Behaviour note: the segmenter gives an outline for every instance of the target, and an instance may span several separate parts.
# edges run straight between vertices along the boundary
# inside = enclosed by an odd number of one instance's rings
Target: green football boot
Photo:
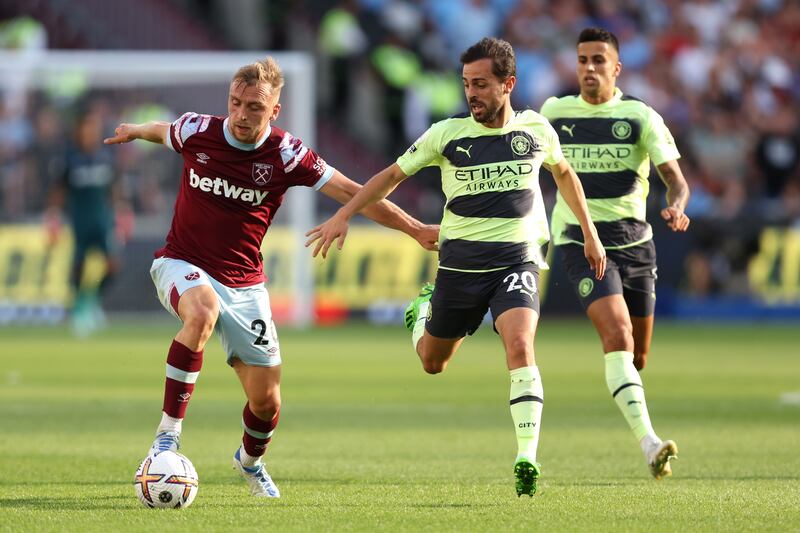
[[[525,459],[521,459],[514,465],[515,484],[518,497],[525,494],[531,497],[537,492],[538,481],[541,471],[541,466],[537,463],[533,463]]]
[[[409,304],[405,311],[404,319],[406,328],[413,333],[414,325],[419,317],[419,308],[421,304],[430,300],[434,289],[434,285],[430,283],[425,283],[421,289],[418,296]]]

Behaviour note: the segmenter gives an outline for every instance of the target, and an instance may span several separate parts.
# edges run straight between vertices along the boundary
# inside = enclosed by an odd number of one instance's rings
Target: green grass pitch
[[[659,436],[676,440],[681,450],[671,478],[658,482],[650,478],[643,457],[605,387],[599,341],[587,320],[563,322],[543,317],[535,348],[546,391],[539,457],[544,469],[539,492],[534,498],[516,498],[511,472],[516,446],[508,405],[508,377],[499,341],[487,326],[466,341],[446,372],[434,377],[423,373],[403,327],[349,326],[305,331],[279,330],[284,361],[282,417],[268,452],[268,468],[284,495],[278,502],[251,499],[229,463],[241,436],[240,416],[244,398],[234,373],[226,365],[217,339],[212,339],[184,427],[182,451],[194,462],[201,479],[198,497],[190,509],[161,511],[142,508],[135,496],[131,477],[151,442],[160,414],[165,354],[178,323],[118,324],[88,341],[71,338],[65,329],[0,328],[0,531],[332,531],[800,531],[800,328],[797,324],[705,326],[657,323],[650,363],[643,375],[650,413]]]

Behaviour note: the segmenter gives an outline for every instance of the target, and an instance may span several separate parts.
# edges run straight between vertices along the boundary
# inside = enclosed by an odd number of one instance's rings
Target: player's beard
[[[482,124],[494,121],[503,105],[492,106],[484,102],[477,101],[476,103],[480,103],[484,106],[482,114],[479,116],[472,112],[472,116],[475,121]]]

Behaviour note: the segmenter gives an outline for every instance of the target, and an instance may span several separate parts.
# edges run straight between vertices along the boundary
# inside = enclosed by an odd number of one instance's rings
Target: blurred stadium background
[[[790,0],[352,0],[0,0],[0,458],[0,531],[242,530],[268,527],[296,531],[795,531],[800,523],[798,344],[800,308],[800,3]],[[180,170],[180,157],[142,142],[113,148],[121,202],[133,208],[120,273],[103,298],[113,326],[87,340],[70,337],[66,311],[73,301],[68,280],[72,244],[67,237],[48,247],[46,212],[80,113],[90,107],[101,115],[107,135],[119,121],[170,120],[187,111],[224,114],[228,79],[238,66],[269,53],[277,55],[287,75],[279,124],[300,136],[343,172],[361,183],[396,158],[431,122],[463,110],[458,52],[485,35],[505,36],[516,47],[519,79],[513,105],[537,109],[548,95],[574,93],[575,38],[588,25],[604,25],[622,38],[623,90],[648,102],[666,119],[683,156],[680,163],[692,189],[690,232],[675,236],[653,219],[659,256],[658,315],[653,353],[646,375],[649,407],[662,436],[680,442],[681,455],[672,480],[653,482],[603,383],[600,345],[558,268],[550,275],[536,351],[549,395],[540,454],[546,466],[543,493],[532,501],[514,498],[509,475],[514,446],[507,409],[507,379],[495,335],[485,326],[463,348],[449,371],[433,378],[422,373],[399,321],[402,308],[435,269],[437,259],[406,237],[368,224],[353,228],[344,252],[313,262],[298,235],[337,208],[320,195],[299,194],[286,202],[264,244],[271,297],[281,325],[305,320],[294,304],[310,295],[316,324],[368,318],[387,327],[367,325],[361,320],[335,328],[279,329],[285,356],[285,390],[279,438],[270,445],[270,470],[284,492],[282,500],[254,506],[230,470],[228,450],[240,436],[241,392],[223,363],[220,343],[211,341],[183,443],[203,479],[198,501],[188,513],[147,513],[134,497],[129,481],[157,420],[162,398],[164,350],[177,325],[159,306],[147,270],[168,229]],[[437,174],[427,171],[401,185],[391,198],[426,223],[439,220],[443,204]],[[657,216],[665,191],[653,170],[649,212]],[[103,265],[95,258],[84,279],[96,284]],[[549,205],[555,200],[551,178],[540,179]]]
[[[575,38],[582,27],[601,24],[621,37],[623,71],[620,88],[650,103],[666,120],[684,157],[679,161],[693,192],[688,211],[693,221],[688,235],[671,235],[659,220],[652,221],[659,254],[658,315],[686,319],[800,319],[800,3],[786,0],[556,0],[351,0],[149,0],[109,2],[98,0],[0,0],[0,47],[3,51],[0,108],[0,324],[60,322],[70,304],[68,238],[49,249],[43,223],[50,193],[61,172],[65,150],[79,112],[89,106],[101,113],[108,135],[119,121],[170,120],[189,110],[224,115],[227,81],[238,65],[274,52],[288,72],[280,124],[304,139],[337,168],[360,183],[394,160],[431,122],[464,110],[458,57],[461,50],[485,35],[503,36],[516,47],[519,85],[513,94],[515,108],[538,108],[547,96],[575,93]],[[278,317],[291,322],[300,287],[290,278],[302,267],[314,273],[314,317],[319,323],[367,317],[380,322],[398,322],[401,308],[435,269],[435,257],[418,250],[410,239],[364,225],[352,234],[344,253],[326,261],[311,261],[296,235],[333,212],[337,205],[321,197],[288,204],[265,242],[265,263]],[[152,253],[164,241],[178,184],[179,157],[139,142],[113,151],[122,196],[134,213],[134,225],[123,250],[123,268],[103,301],[109,313],[160,313],[148,274]],[[433,170],[405,182],[391,198],[426,223],[439,221],[444,201]],[[580,314],[580,309],[558,268],[551,275],[543,313]],[[101,78],[102,59],[83,55],[81,65],[54,50],[140,52],[148,55],[104,56],[115,65]],[[179,73],[167,52],[197,52],[198,74]],[[664,200],[664,187],[653,170],[649,213],[656,216]],[[549,175],[542,175],[543,190],[551,206],[556,192]],[[212,64],[218,53],[239,52],[217,70]],[[293,73],[306,60],[310,67]]]

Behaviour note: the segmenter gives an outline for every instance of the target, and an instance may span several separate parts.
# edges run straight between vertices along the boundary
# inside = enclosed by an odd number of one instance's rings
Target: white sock
[[[175,418],[168,415],[164,412],[162,412],[162,418],[157,430],[157,434],[165,431],[176,432],[180,434],[182,430],[182,423],[183,419]]]
[[[640,442],[640,446],[645,457],[649,462],[652,452],[663,442],[654,434],[650,435],[646,435]]]
[[[418,316],[417,320],[413,326],[412,337],[412,342],[415,352],[417,349],[417,345],[424,334],[430,301],[420,303]]]
[[[246,467],[251,468],[255,466],[260,463],[262,456],[252,456],[247,453],[245,449],[243,444],[241,444],[239,452],[241,464]]]
[[[517,460],[524,458],[535,463],[539,437],[543,403],[543,386],[537,365],[515,369],[510,371],[511,384],[510,389],[510,408],[515,428],[518,444]]]
[[[633,365],[633,353],[625,351],[616,351],[605,354],[605,375],[608,388],[619,409],[628,423],[633,434],[640,443],[656,441],[660,442],[653,429],[646,404],[644,391],[640,375]],[[643,450],[646,444],[642,444]]]

